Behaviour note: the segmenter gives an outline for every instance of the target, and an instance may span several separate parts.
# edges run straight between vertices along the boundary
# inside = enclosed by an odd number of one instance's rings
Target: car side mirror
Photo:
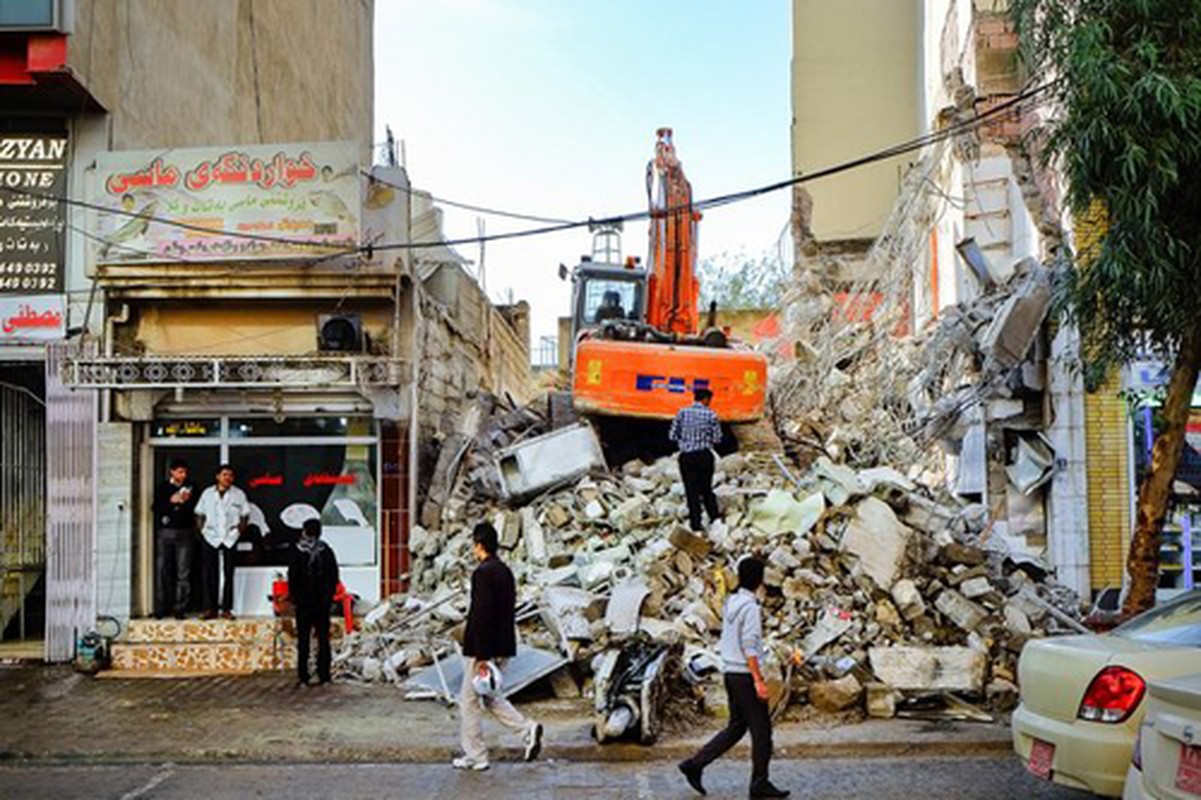
[[[562,280],[566,281],[570,273],[564,264],[560,263],[558,269],[558,275],[561,281]]]

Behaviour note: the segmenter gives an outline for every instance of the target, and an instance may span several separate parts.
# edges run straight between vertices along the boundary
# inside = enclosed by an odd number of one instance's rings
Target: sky
[[[677,153],[698,199],[774,182],[789,177],[791,13],[787,0],[377,0],[375,27],[375,125],[381,142],[387,125],[404,145],[405,164],[414,187],[456,201],[547,217],[577,219],[646,210],[645,170],[659,127],[673,127]],[[495,302],[525,299],[531,304],[532,350],[536,355],[540,336],[555,336],[555,318],[569,314],[570,284],[557,278],[559,262],[572,268],[592,247],[587,228],[485,245],[485,288]],[[700,258],[776,252],[789,215],[789,193],[785,192],[707,212],[700,224]],[[444,207],[446,236],[476,236],[479,214]],[[623,234],[623,252],[647,258],[646,225],[630,224]],[[483,216],[487,234],[538,226],[533,223]],[[481,255],[476,244],[457,249],[475,271]]]

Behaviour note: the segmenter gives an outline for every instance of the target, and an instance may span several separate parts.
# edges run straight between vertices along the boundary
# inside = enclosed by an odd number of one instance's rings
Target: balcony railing
[[[188,388],[346,388],[399,386],[407,379],[407,362],[401,359],[346,354],[314,356],[138,356],[69,358],[60,365],[63,384],[76,388],[141,389]]]

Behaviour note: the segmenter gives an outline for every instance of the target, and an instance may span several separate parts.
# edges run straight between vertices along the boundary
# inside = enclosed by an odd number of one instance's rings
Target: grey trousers
[[[482,730],[483,710],[480,697],[476,694],[472,681],[478,662],[475,658],[464,658],[464,669],[463,680],[459,695],[459,706],[461,717],[461,745],[466,757],[476,762],[488,762],[487,749]],[[482,703],[500,723],[513,732],[528,735],[533,725],[532,721],[523,715],[505,698],[488,698]]]
[[[190,598],[191,568],[194,544],[197,534],[191,529],[161,528],[156,535],[156,554],[155,613],[160,616],[185,613],[188,609]]]

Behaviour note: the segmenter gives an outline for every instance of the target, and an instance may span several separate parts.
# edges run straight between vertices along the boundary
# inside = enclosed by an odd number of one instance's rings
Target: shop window
[[[249,533],[242,538],[253,545],[256,563],[263,565],[283,565],[286,560],[286,547],[296,539],[305,519],[316,517],[322,521],[324,537],[334,549],[343,566],[376,564],[376,530],[378,515],[375,445],[299,443],[265,445],[231,445],[229,459],[237,474],[237,483],[247,494],[253,506]]]

